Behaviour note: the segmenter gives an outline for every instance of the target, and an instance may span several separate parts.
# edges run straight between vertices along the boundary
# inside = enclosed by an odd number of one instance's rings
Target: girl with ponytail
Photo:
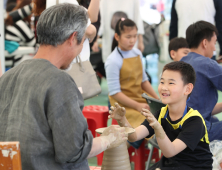
[[[121,107],[125,107],[126,111],[126,117],[129,122],[132,126],[134,128],[138,127],[144,120],[144,116],[141,115],[142,108],[150,109],[145,99],[141,95],[145,92],[151,96],[157,99],[160,97],[156,94],[148,80],[148,79],[142,64],[142,53],[136,48],[134,46],[137,40],[138,33],[136,24],[130,19],[121,18],[118,21],[115,28],[115,33],[113,42],[112,47],[112,52],[107,59],[105,66],[107,78],[108,87],[110,104],[113,106],[115,102],[118,102]],[[134,148],[138,148],[143,141],[139,141],[133,144]]]

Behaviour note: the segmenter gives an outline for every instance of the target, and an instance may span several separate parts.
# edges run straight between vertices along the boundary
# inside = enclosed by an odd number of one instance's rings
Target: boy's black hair
[[[216,27],[212,24],[208,22],[204,21],[199,21],[195,23],[190,25],[187,29],[186,32],[186,39],[189,46],[189,48],[198,48],[198,47],[203,40],[206,39],[209,41],[211,41],[212,36],[213,38],[214,32],[217,36],[218,35],[218,31]]]
[[[176,51],[180,49],[181,48],[189,48],[188,44],[185,38],[181,37],[176,37],[172,39],[171,40],[168,47],[168,51],[171,59],[173,60],[173,59],[170,54],[171,49],[172,50]]]
[[[182,82],[183,80],[184,85],[191,83],[193,84],[193,87],[195,85],[196,77],[195,71],[194,71],[193,67],[189,64],[182,61],[175,61],[170,63],[169,63],[164,66],[162,73],[166,70],[176,71],[180,73],[182,77]],[[190,95],[189,93],[188,98]]]
[[[115,33],[116,33],[120,36],[122,35],[120,34],[124,31],[124,27],[136,27],[134,28],[138,29],[134,21],[130,20],[131,19],[127,19],[123,18],[125,19],[119,19],[115,27]],[[114,36],[112,46],[112,51],[114,50],[117,45],[118,47],[118,43],[116,39],[115,38]]]

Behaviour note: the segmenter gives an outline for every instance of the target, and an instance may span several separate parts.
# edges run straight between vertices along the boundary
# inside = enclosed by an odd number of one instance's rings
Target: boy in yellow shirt
[[[195,82],[195,72],[191,65],[181,61],[178,61],[167,64],[163,69],[163,70],[158,89],[162,102],[168,106],[161,108],[161,110],[153,114],[148,109],[143,109],[140,113],[146,117],[144,122],[140,126],[136,128],[133,134],[129,135],[128,140],[132,142],[145,138],[151,138],[155,133],[157,142],[163,154],[163,156],[160,161],[155,164],[149,169],[154,170],[157,168],[164,170],[172,169],[176,170],[187,169],[212,170],[212,155],[209,148],[209,142],[207,129],[204,120],[199,112],[187,106],[186,103],[193,89]],[[116,119],[119,125],[125,127],[131,127],[126,118],[125,117],[125,109],[116,103],[115,107],[111,107],[110,117]]]

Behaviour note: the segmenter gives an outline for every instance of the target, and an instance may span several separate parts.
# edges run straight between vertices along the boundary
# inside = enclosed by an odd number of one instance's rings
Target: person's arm
[[[86,29],[85,35],[87,36],[85,37],[89,39],[89,42],[92,42],[96,35],[96,29],[94,25],[90,24]]]
[[[140,103],[130,98],[123,93],[121,92],[119,92],[114,95],[111,96],[118,102],[127,107],[133,108],[134,109],[140,112],[141,110],[142,112],[142,108],[144,108],[149,109],[149,105],[145,103]]]
[[[106,150],[111,148],[116,147],[120,144],[127,140],[127,134],[125,132],[125,128],[121,128],[117,125],[111,125],[105,130],[101,136],[93,139],[92,146],[91,150],[87,158],[90,158],[95,156]]]
[[[92,23],[96,22],[98,20],[99,8],[100,4],[100,0],[91,0],[88,10],[88,14],[90,19]]]
[[[125,116],[126,112],[124,107],[120,107],[118,103],[115,103],[115,107],[113,106],[111,106],[111,110],[109,111],[110,115],[109,118],[115,119],[118,122],[119,126],[124,127],[128,127],[132,128],[132,127],[128,121]],[[131,142],[133,142],[143,139],[149,135],[149,131],[148,130],[144,125],[141,125],[136,128],[134,133],[133,133],[128,136],[128,140]]]
[[[169,40],[170,40],[178,36],[178,18],[177,13],[175,7],[176,0],[173,0],[171,11],[171,19],[169,31],[170,35],[169,33]]]
[[[220,48],[220,57],[222,57],[222,1],[220,0],[214,0],[214,3],[216,11],[215,18],[215,22],[219,35],[218,34],[217,38]]]
[[[222,112],[222,101],[221,103],[217,103],[214,108],[212,112],[212,115],[215,115]]]
[[[151,82],[145,81],[143,82],[142,82],[141,86],[143,90],[147,92],[148,94],[157,99],[159,99],[158,95],[156,94],[150,83]]]
[[[30,15],[31,15],[32,11],[32,4],[28,4],[30,5],[27,5],[21,8],[16,10],[9,13],[8,12],[8,16],[12,18],[15,24],[16,21],[17,23],[17,21],[22,19]]]
[[[143,35],[139,34],[138,37],[138,48],[142,53],[144,50],[144,46],[143,39]]]
[[[143,109],[142,113],[146,118],[150,125],[154,130],[156,136],[157,142],[164,156],[168,158],[172,157],[176,155],[186,148],[187,146],[184,142],[179,139],[175,139],[172,143],[168,137],[160,124],[150,111],[146,109]]]
[[[17,31],[17,32],[13,34],[16,34],[22,41],[20,43],[20,45],[25,46],[34,47],[36,45],[36,41],[34,33],[26,23],[22,21],[19,21],[15,23],[14,26]],[[8,31],[10,31],[9,29]]]
[[[98,42],[99,36],[97,36],[94,43],[93,42],[93,46],[91,48],[93,52],[99,52],[99,47]]]

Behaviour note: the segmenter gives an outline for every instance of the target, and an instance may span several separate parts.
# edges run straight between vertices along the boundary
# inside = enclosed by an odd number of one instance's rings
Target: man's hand
[[[125,128],[123,127],[118,126],[120,125],[112,125],[110,126],[104,130],[104,131],[101,136],[104,141],[108,142],[107,149],[113,148],[118,146],[124,142],[128,139],[128,135],[125,131]]]

